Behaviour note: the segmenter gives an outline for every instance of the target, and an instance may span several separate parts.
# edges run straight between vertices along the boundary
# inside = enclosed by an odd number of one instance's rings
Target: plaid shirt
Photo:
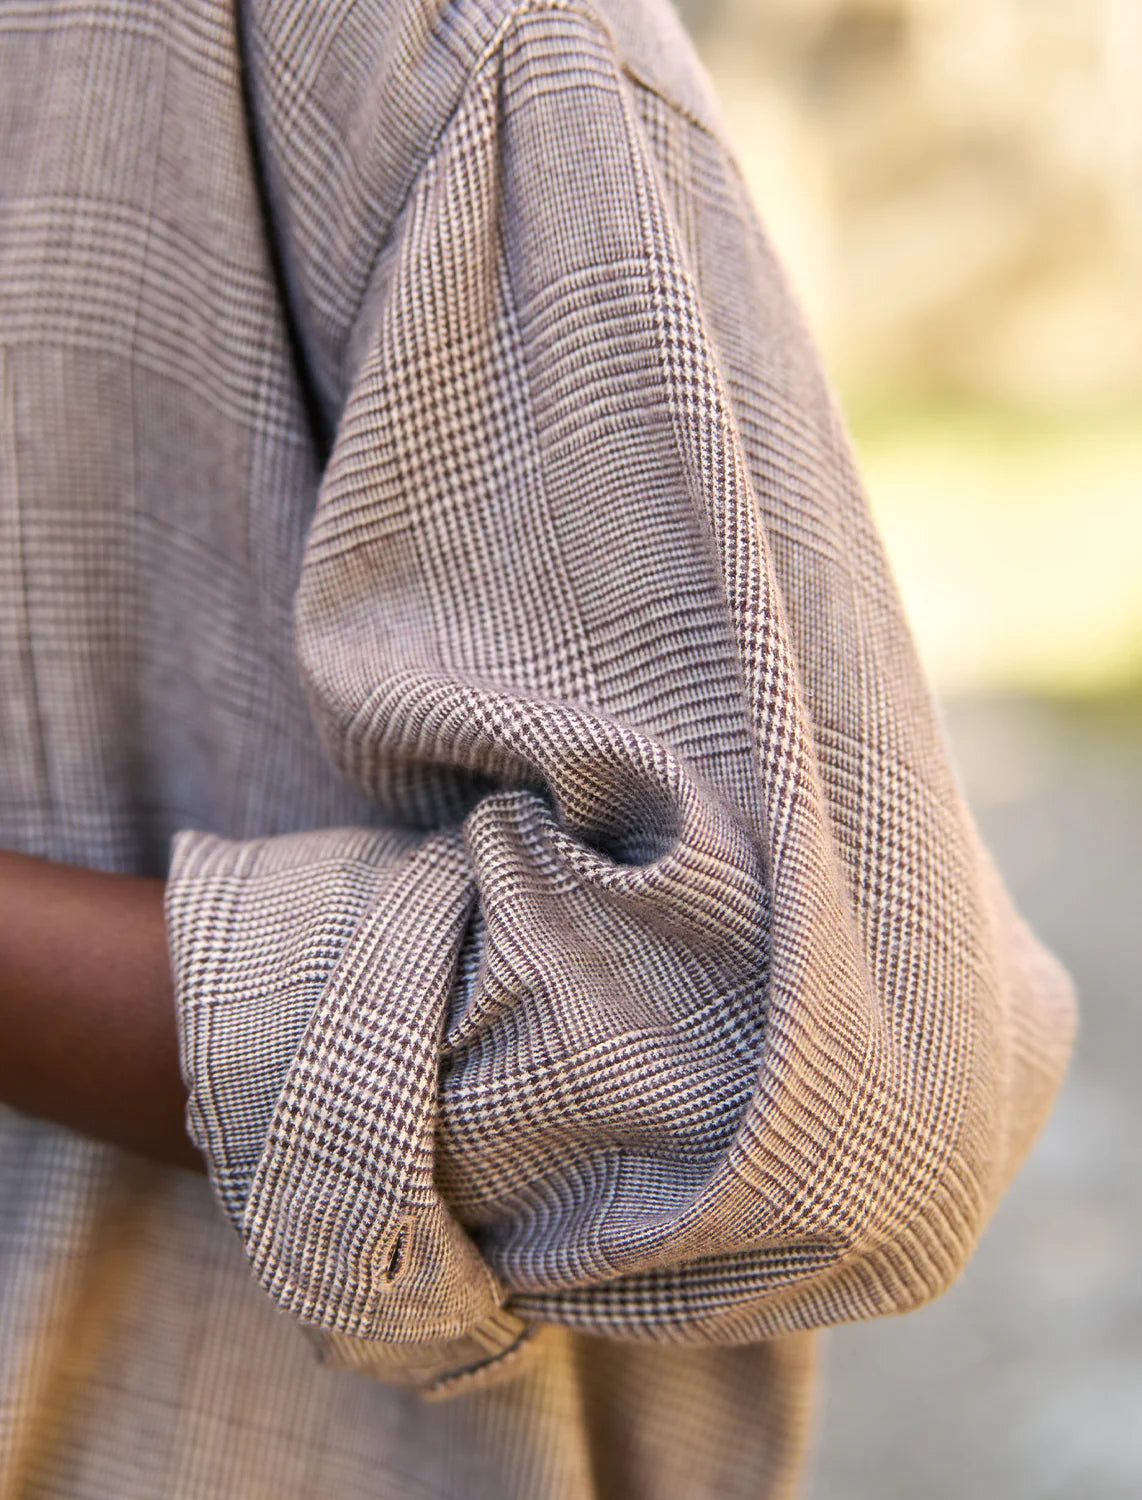
[[[787,1496],[800,1463],[815,1327],[921,1304],[953,1279],[1051,1103],[1071,1034],[1069,987],[1008,906],[965,813],[832,400],[726,147],[706,86],[675,18],[650,0],[0,0],[0,833],[11,845],[94,866],[163,873],[173,844],[168,914],[192,1132],[209,1161],[210,1186],[6,1112],[0,1120],[0,1492],[75,1500],[560,1500]]]

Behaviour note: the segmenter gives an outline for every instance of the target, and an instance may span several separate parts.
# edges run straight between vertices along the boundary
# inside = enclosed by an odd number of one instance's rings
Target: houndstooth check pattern
[[[803,1448],[814,1327],[914,1307],[953,1279],[1050,1105],[1070,1040],[1069,987],[1011,910],[966,817],[830,396],[726,149],[704,83],[672,14],[648,0],[0,0],[0,831],[9,843],[91,865],[161,873],[173,838],[168,915],[192,1127],[214,1189],[8,1113],[0,1124],[0,1494],[11,1496],[436,1500],[728,1500],[791,1495]]]

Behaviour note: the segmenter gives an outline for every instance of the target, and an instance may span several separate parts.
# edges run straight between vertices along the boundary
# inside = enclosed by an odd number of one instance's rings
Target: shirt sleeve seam
[[[416,169],[392,214],[388,228],[375,247],[362,283],[363,288],[349,319],[350,326],[355,325],[367,300],[378,262],[415,194],[436,161],[445,136],[481,74],[500,55],[507,37],[524,21],[548,15],[577,16],[605,38],[614,57],[616,72],[660,99],[686,121],[720,144],[720,138],[712,129],[634,64],[622,56],[615,33],[598,11],[579,0],[525,0],[509,11],[497,25],[468,71],[454,101],[434,133],[424,159]]]

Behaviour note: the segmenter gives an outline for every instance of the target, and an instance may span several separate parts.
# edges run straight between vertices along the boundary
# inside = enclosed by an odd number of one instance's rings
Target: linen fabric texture
[[[549,1498],[787,1496],[801,1468],[815,1327],[915,1307],[953,1280],[1050,1106],[1070,1042],[1070,988],[1009,906],[966,814],[830,393],[729,154],[705,82],[672,13],[652,2],[441,0],[5,0],[0,11],[0,734],[0,829],[12,845],[98,867],[162,874],[174,838],[167,906],[192,1133],[209,1163],[210,1186],[5,1112],[0,1137],[0,1496]]]

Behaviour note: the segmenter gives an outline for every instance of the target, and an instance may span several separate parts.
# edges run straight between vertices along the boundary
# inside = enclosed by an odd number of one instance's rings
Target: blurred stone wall
[[[851,390],[934,388],[1023,405],[1086,406],[1130,401],[1142,393],[1142,9],[1140,0],[685,0],[680,6],[711,72],[743,168],[837,374]]]

